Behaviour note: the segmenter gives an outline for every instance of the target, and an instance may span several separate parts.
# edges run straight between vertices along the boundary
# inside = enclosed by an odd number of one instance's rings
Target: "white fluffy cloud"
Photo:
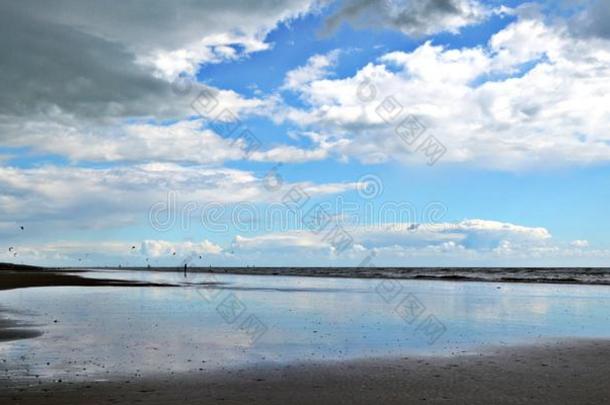
[[[337,49],[326,54],[317,54],[309,58],[305,65],[293,70],[287,72],[285,76],[285,80],[283,88],[298,91],[303,87],[316,80],[323,79],[332,73],[331,69],[336,63],[339,53]]]
[[[353,231],[355,237],[364,246],[379,247],[397,245],[416,246],[437,245],[449,242],[462,246],[467,249],[483,250],[496,248],[504,241],[521,244],[526,243],[540,243],[550,239],[551,235],[546,229],[528,227],[494,221],[476,219],[462,221],[454,223],[402,224],[386,224],[378,226],[360,228]]]
[[[182,256],[197,252],[220,256],[229,254],[213,241],[167,241],[137,229],[145,241],[132,241],[138,252],[125,252],[125,241],[78,242],[81,235],[101,240],[108,228],[142,228],[151,207],[175,195],[178,205],[214,203],[223,204],[276,202],[279,194],[271,195],[259,173],[222,167],[223,162],[248,159],[257,162],[302,162],[334,158],[376,163],[393,159],[409,164],[425,161],[416,144],[409,146],[396,134],[396,126],[405,115],[414,114],[427,128],[422,136],[435,135],[448,149],[440,162],[512,170],[543,166],[583,165],[610,161],[610,103],[610,38],[604,18],[610,8],[602,1],[572,20],[572,25],[546,19],[530,7],[502,11],[518,16],[517,21],[493,35],[486,45],[452,50],[427,40],[411,51],[395,50],[364,66],[351,77],[338,78],[332,73],[342,52],[313,55],[302,67],[288,72],[278,92],[263,99],[193,83],[189,91],[171,85],[176,76],[193,76],[202,64],[232,61],[274,48],[267,35],[276,27],[317,9],[317,0],[293,0],[177,2],[148,1],[144,10],[140,1],[130,0],[111,6],[89,1],[63,0],[52,3],[36,0],[25,2],[3,2],[0,6],[0,46],[3,50],[0,80],[0,138],[2,146],[37,153],[65,157],[69,163],[11,166],[11,156],[0,155],[0,236],[18,244],[20,257],[44,264],[81,259],[91,251],[105,251],[98,262],[134,256]],[[357,243],[346,255],[351,261],[372,250],[398,261],[416,257],[488,258],[575,257],[608,257],[607,252],[593,249],[584,239],[562,245],[554,242],[546,229],[485,220],[467,220],[455,223],[395,224],[349,227]],[[410,1],[345,0],[339,3],[327,26],[331,30],[344,21],[359,26],[395,29],[414,37],[459,30],[486,18],[492,11],[474,0]],[[207,128],[190,103],[204,89],[212,91],[220,105],[245,121],[253,115],[298,125],[289,135],[303,147],[270,141],[249,154],[239,145]],[[277,255],[289,264],[297,258],[341,261],[328,242],[308,232],[297,230],[235,237],[235,258],[262,262]],[[340,193],[362,187],[354,182],[319,184],[304,181],[299,185],[312,196]],[[388,116],[387,96],[399,104],[400,116]],[[284,106],[282,96],[300,96],[298,106]],[[49,243],[59,232],[76,240]],[[373,100],[364,101],[361,91],[374,91]],[[12,260],[11,252],[0,252],[0,260]]]
[[[50,265],[89,265],[102,263],[127,266],[159,265],[180,266],[186,263],[193,265],[244,265],[254,263],[260,266],[271,265],[295,265],[295,256],[312,266],[345,265],[410,266],[468,265],[477,266],[528,266],[603,265],[610,257],[610,251],[590,247],[586,241],[579,240],[568,244],[554,241],[546,229],[478,219],[450,223],[417,224],[391,223],[374,226],[349,226],[345,228],[354,238],[354,246],[338,254],[323,234],[316,234],[306,230],[266,233],[254,236],[236,236],[230,246],[224,247],[206,239],[199,241],[175,241],[159,239],[149,239],[141,241],[86,241],[30,242],[16,245],[11,252],[5,249],[0,252],[0,261],[11,261]]]
[[[311,103],[309,108],[287,108],[276,115],[322,134],[331,134],[341,141],[335,149],[336,156],[353,157],[365,162],[377,162],[394,159],[409,163],[420,163],[426,160],[417,150],[419,142],[432,134],[448,148],[441,162],[460,163],[491,168],[511,170],[543,166],[582,165],[610,161],[610,106],[605,97],[610,91],[610,41],[599,37],[578,37],[559,22],[549,26],[538,15],[524,15],[493,36],[486,47],[449,49],[427,42],[410,52],[394,51],[365,66],[351,78],[316,80],[301,88],[303,98]],[[397,135],[396,128],[406,115],[415,115],[428,131],[410,146]],[[380,105],[390,96],[394,109]],[[367,97],[357,97],[362,91]]]
[[[339,253],[334,249],[324,233],[318,234],[305,230],[271,233],[250,237],[238,236],[232,241],[236,256],[266,264],[286,265],[291,263],[290,258],[296,256],[305,258],[314,265],[357,265],[368,257],[375,264],[381,266],[407,266],[470,265],[495,265],[499,266],[534,265],[565,265],[571,263],[599,264],[610,257],[610,251],[591,248],[582,241],[569,244],[554,241],[549,231],[544,228],[523,226],[495,221],[474,219],[451,223],[425,223],[419,224],[389,223],[372,226],[344,226],[345,230],[352,236],[354,242],[351,248]]]
[[[140,249],[140,253],[145,256],[154,258],[165,257],[175,255],[179,257],[185,257],[189,255],[197,255],[220,254],[223,249],[218,245],[207,240],[200,242],[193,242],[189,241],[183,242],[174,242],[163,240],[146,240],[141,243]]]
[[[307,0],[264,1],[255,3],[238,1],[217,1],[195,2],[184,0],[169,2],[158,0],[148,1],[144,8],[140,1],[128,0],[110,6],[93,1],[62,0],[52,3],[35,0],[27,2],[1,2],[0,7],[0,46],[3,50],[0,101],[0,139],[5,146],[24,146],[45,151],[55,145],[53,152],[68,155],[78,148],[83,158],[99,153],[95,149],[98,143],[108,152],[103,158],[110,157],[116,147],[108,144],[123,131],[124,120],[136,117],[157,119],[182,119],[194,113],[191,107],[195,92],[186,94],[172,90],[171,79],[182,73],[194,75],[201,64],[232,60],[273,46],[266,42],[266,35],[280,23],[287,22],[316,8],[314,2]],[[236,114],[253,107],[261,108],[257,100],[247,100],[230,91],[219,93],[224,108],[229,108]],[[63,142],[67,143],[67,152],[58,150]],[[108,136],[108,142],[99,139]]]
[[[354,248],[358,251],[365,249],[378,249],[399,246],[405,248],[416,248],[452,246],[479,251],[496,249],[506,242],[521,246],[536,244],[544,246],[551,237],[550,233],[544,228],[527,227],[508,223],[477,219],[450,223],[388,223],[373,225],[344,226],[345,231],[350,234],[354,240]],[[331,241],[322,234],[316,234],[305,229],[286,232],[280,232],[251,237],[238,236],[235,240],[236,247],[248,249],[271,249],[279,247],[291,247],[314,248],[331,250]]]
[[[0,233],[14,235],[19,226],[25,224],[29,231],[28,235],[38,234],[50,234],[67,229],[82,229],[119,228],[124,226],[141,224],[148,219],[149,210],[156,204],[165,204],[166,209],[175,209],[174,215],[182,215],[179,210],[187,204],[201,206],[208,203],[227,205],[245,202],[250,204],[274,202],[283,195],[269,191],[264,180],[251,172],[232,169],[152,163],[150,164],[102,169],[48,166],[26,169],[10,167],[0,167]],[[284,193],[297,184],[312,197],[334,194],[356,189],[358,183],[321,183],[283,183]],[[37,228],[31,230],[30,223]]]
[[[102,263],[118,266],[172,265],[177,266],[198,262],[209,261],[210,257],[217,257],[223,254],[223,248],[209,240],[195,241],[181,241],[153,240],[135,241],[131,240],[119,241],[92,241],[60,240],[62,241],[21,243],[10,247],[10,251],[4,247],[0,252],[0,262],[21,262],[31,264],[66,266],[85,266],[98,265]]]
[[[589,242],[586,240],[575,240],[570,243],[570,246],[577,248],[585,248],[589,247]]]

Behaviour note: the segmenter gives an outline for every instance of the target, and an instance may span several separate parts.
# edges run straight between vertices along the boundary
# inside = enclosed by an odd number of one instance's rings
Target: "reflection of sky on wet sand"
[[[402,281],[402,294],[413,293],[425,306],[426,314],[434,314],[448,329],[432,346],[421,334],[415,333],[416,323],[408,326],[394,311],[395,305],[388,304],[374,291],[379,280],[253,276],[216,275],[220,296],[212,303],[204,299],[197,287],[158,288],[62,287],[13,290],[0,292],[3,307],[22,310],[35,315],[19,316],[29,322],[41,325],[44,335],[34,339],[0,343],[0,358],[24,367],[17,373],[69,379],[102,378],[107,374],[144,375],[159,372],[197,371],[256,363],[358,358],[373,356],[434,353],[445,354],[474,350],[476,346],[536,342],[551,338],[574,337],[610,337],[610,287],[598,286],[467,283],[428,281]],[[255,314],[269,329],[254,345],[250,345],[247,334],[238,329],[239,320],[229,326],[216,310],[216,306],[230,293],[234,293],[246,306],[245,314]],[[195,283],[210,280],[208,275],[190,273],[185,281],[181,273],[124,272],[111,275],[147,281]],[[109,277],[108,272],[96,272],[88,277]]]

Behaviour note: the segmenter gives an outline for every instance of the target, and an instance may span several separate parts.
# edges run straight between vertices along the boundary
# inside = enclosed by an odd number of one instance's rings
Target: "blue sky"
[[[403,0],[263,1],[255,7],[236,1],[196,4],[152,2],[146,11],[134,0],[110,10],[99,9],[94,19],[83,2],[63,0],[53,10],[45,3],[1,6],[0,28],[19,35],[0,35],[5,55],[0,102],[0,261],[54,265],[356,265],[372,254],[376,265],[418,266],[605,265],[610,257],[609,220],[605,208],[610,192],[610,109],[607,96],[610,85],[610,32],[606,23],[610,5],[596,1],[545,2],[454,0],[444,2]],[[305,196],[303,206],[290,207],[295,192]],[[400,127],[403,122],[416,123],[416,127]]]

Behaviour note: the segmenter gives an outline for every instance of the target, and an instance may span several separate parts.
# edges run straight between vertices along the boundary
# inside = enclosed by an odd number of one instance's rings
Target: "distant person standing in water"
[[[187,265],[185,262],[184,267],[184,276],[186,279],[187,275]]]

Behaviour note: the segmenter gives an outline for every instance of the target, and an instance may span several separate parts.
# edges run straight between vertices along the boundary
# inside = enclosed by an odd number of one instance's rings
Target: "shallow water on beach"
[[[36,338],[0,343],[0,363],[20,367],[0,371],[12,377],[40,377],[66,380],[99,379],[120,375],[128,376],[190,371],[196,372],[261,364],[415,355],[449,355],[476,351],[485,346],[539,343],[564,338],[610,338],[610,286],[524,284],[296,277],[190,274],[185,278],[182,273],[113,271],[88,272],[85,277],[116,278],[158,282],[180,283],[181,287],[48,287],[0,291],[0,303],[4,309],[20,311],[10,317],[28,322],[44,333]]]

